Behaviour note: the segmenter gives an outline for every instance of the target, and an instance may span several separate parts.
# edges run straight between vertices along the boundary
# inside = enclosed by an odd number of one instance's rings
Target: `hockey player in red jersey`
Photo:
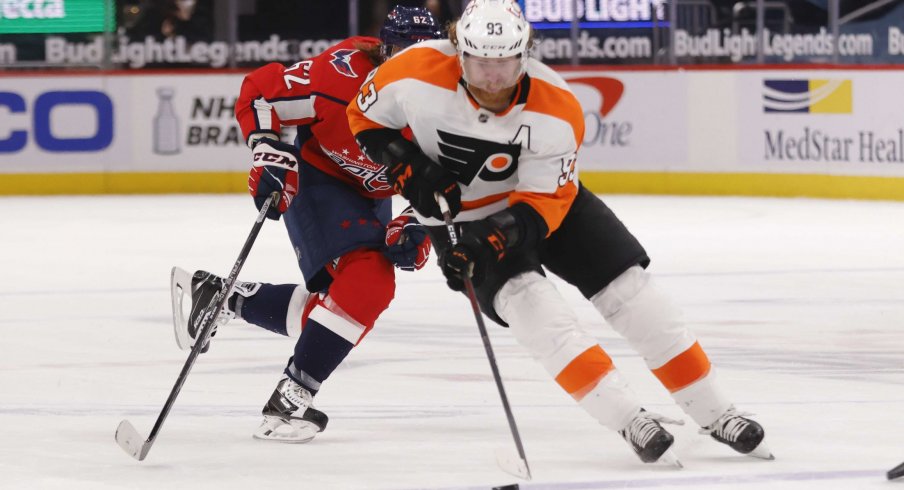
[[[393,299],[395,287],[394,267],[413,271],[424,266],[430,251],[430,239],[409,211],[391,220],[391,197],[394,193],[381,166],[369,160],[359,149],[349,129],[346,108],[369,72],[394,52],[423,40],[440,38],[441,32],[428,10],[398,6],[388,15],[379,38],[351,37],[315,57],[287,67],[274,62],[246,75],[234,111],[252,153],[252,167],[247,183],[258,210],[275,190],[281,198],[268,214],[271,219],[283,218],[306,284],[237,283],[228,302],[228,311],[217,320],[220,326],[234,316],[274,332],[298,338],[295,349],[274,392],[263,410],[264,420],[253,436],[258,439],[306,443],[327,426],[327,416],[312,406],[312,398],[353,347],[364,338]],[[177,341],[184,350],[190,347],[224,280],[201,270],[192,275],[174,268],[173,289]],[[280,130],[290,125],[298,129],[294,145],[280,141]],[[192,308],[186,318],[181,312],[180,301],[191,290]]]
[[[449,33],[449,39],[420,43],[383,64],[363,86],[348,110],[351,129],[369,157],[389,167],[389,181],[411,203],[431,232],[449,287],[462,291],[464,273],[471,277],[483,312],[500,324],[509,326],[515,338],[583,409],[603,425],[621,434],[643,462],[668,461],[681,465],[670,450],[675,439],[661,424],[669,420],[645,410],[596,339],[580,329],[575,313],[545,275],[548,270],[577,287],[618,333],[625,337],[680,406],[709,435],[739,452],[772,459],[760,425],[737,411],[719,387],[707,355],[645,269],[650,261],[643,247],[602,201],[579,184],[577,159],[584,132],[583,110],[563,79],[548,67],[529,57],[531,30],[515,0],[472,0]],[[445,196],[459,229],[460,243],[451,247],[434,194]],[[413,133],[413,142],[400,134],[407,125]]]

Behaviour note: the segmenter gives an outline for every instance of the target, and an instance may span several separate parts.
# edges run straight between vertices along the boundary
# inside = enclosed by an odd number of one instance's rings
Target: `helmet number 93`
[[[502,35],[503,31],[502,23],[496,22],[491,22],[486,24],[487,30],[487,35],[496,35],[494,36]]]

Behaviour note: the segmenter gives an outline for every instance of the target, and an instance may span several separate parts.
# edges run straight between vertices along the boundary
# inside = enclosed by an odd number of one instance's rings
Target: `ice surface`
[[[252,440],[251,433],[295,342],[238,321],[220,329],[208,353],[201,356],[146,461],[139,463],[124,453],[112,439],[117,424],[126,417],[146,436],[188,355],[174,345],[168,288],[171,265],[228,273],[257,213],[246,195],[219,196],[0,198],[0,488],[56,489],[152,488],[475,489],[515,483],[494,464],[494,450],[513,446],[467,299],[448,291],[435,264],[417,273],[399,272],[396,299],[368,337],[326,383],[315,401],[331,418],[329,429],[309,445],[286,445]],[[684,470],[641,464],[623,441],[594,422],[520,349],[506,330],[490,324],[491,336],[535,479],[524,489],[652,488],[891,488],[883,473],[904,459],[904,203],[778,199],[609,196],[606,200],[651,252],[653,273],[673,296],[714,361],[722,383],[740,409],[756,413],[777,460],[770,462],[743,457],[697,433],[694,423],[672,428]],[[648,407],[673,418],[683,415],[626,343],[615,335],[576,290],[558,282],[586,328],[598,337]],[[301,279],[282,223],[266,223],[240,279],[284,283]]]

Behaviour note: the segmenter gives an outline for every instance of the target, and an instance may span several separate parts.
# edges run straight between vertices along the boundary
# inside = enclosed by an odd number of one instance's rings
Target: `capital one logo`
[[[607,117],[620,101],[624,92],[624,85],[620,80],[609,77],[575,77],[566,80],[576,94],[584,110],[585,130],[583,146],[600,146],[621,147],[628,146],[633,126],[631,122],[620,122]]]

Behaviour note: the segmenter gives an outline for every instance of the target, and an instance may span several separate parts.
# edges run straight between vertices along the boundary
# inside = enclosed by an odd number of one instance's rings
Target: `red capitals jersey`
[[[350,130],[346,110],[349,101],[355,98],[362,83],[374,66],[366,54],[355,46],[378,44],[380,40],[370,37],[351,37],[331,47],[319,55],[287,67],[277,63],[271,63],[245,76],[235,108],[236,117],[247,142],[257,133],[279,133],[283,126],[297,126],[302,159],[322,171],[346,183],[363,195],[373,198],[386,198],[394,193],[385,176],[384,167],[369,160],[360,150]]]

